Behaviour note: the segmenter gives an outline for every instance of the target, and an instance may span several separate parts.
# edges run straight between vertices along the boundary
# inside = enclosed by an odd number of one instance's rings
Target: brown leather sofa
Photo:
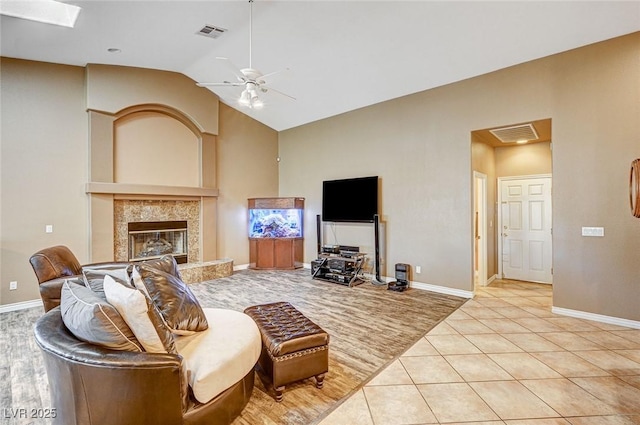
[[[94,264],[81,265],[75,256],[67,246],[59,245],[40,250],[31,256],[29,261],[38,279],[40,294],[46,312],[59,305],[62,287],[65,279],[69,279],[82,278],[82,267],[95,265],[114,264],[124,264],[124,262],[92,263]]]
[[[39,318],[34,329],[36,341],[43,353],[50,388],[51,404],[56,410],[53,424],[112,425],[134,424],[139,425],[195,425],[199,424],[216,425],[229,425],[241,412],[248,402],[254,386],[254,371],[249,372],[245,377],[206,404],[197,403],[184,383],[181,356],[169,354],[155,354],[143,352],[115,351],[81,341],[68,331],[64,324],[59,307],[52,309]]]

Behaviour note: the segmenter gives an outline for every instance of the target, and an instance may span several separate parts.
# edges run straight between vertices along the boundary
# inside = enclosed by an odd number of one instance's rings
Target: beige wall
[[[447,105],[446,89],[435,90],[387,102],[282,132],[280,136],[280,194],[286,196],[303,196],[307,198],[305,250],[305,263],[315,256],[315,230],[315,215],[321,213],[322,180],[378,175],[381,182],[381,215],[385,225],[386,274],[393,274],[393,263],[406,263],[423,268],[421,274],[414,274],[413,280],[457,289],[470,290],[472,267],[471,246],[470,129],[451,125],[457,105]],[[373,254],[373,225],[336,224],[333,229],[325,228],[325,241],[348,245],[357,245],[366,252]]]
[[[42,247],[65,243],[75,252],[81,261],[88,258],[88,201],[84,189],[87,178],[87,126],[83,68],[40,63],[35,67],[32,62],[2,58],[1,63],[1,168],[2,195],[1,200],[0,303],[5,304],[40,298],[36,279],[27,258]],[[18,290],[9,292],[9,281],[18,281]],[[45,233],[46,224],[53,224],[53,233]]]
[[[631,216],[629,204],[629,171],[632,160],[640,156],[640,32],[629,36],[598,44],[561,55],[554,60],[553,99],[553,167],[554,189],[553,197],[554,247],[554,304],[559,307],[621,317],[640,321],[640,262],[637,257],[640,250],[640,220]],[[601,226],[605,228],[605,238],[586,238],[581,236],[581,226]]]
[[[247,200],[254,197],[278,197],[278,133],[272,129],[226,105],[220,103],[220,125],[217,146],[219,158],[224,158],[218,164],[218,179],[220,191],[218,199],[218,251],[221,257],[234,258],[234,265],[245,265],[249,263],[248,219]]]
[[[523,145],[495,148],[496,177],[502,177],[528,175],[552,174],[552,154],[550,141]]]
[[[627,36],[513,67],[447,86],[386,102],[282,132],[280,136],[280,194],[306,196],[308,208],[318,212],[321,204],[321,184],[324,179],[378,174],[382,181],[382,212],[387,224],[387,263],[403,262],[422,266],[422,274],[413,276],[415,281],[472,291],[471,151],[469,133],[475,129],[544,118],[553,119],[554,239],[554,306],[640,321],[640,263],[636,260],[640,247],[640,222],[630,214],[628,204],[628,174],[631,161],[639,156],[640,106],[640,32]],[[584,238],[580,236],[580,226],[604,226],[606,236],[602,238]],[[307,233],[305,261],[312,259],[316,240]],[[368,241],[352,239],[340,242],[365,245]],[[308,230],[313,222],[307,217],[304,224]]]
[[[1,120],[0,171],[2,195],[0,209],[0,304],[6,304],[39,299],[37,281],[28,261],[29,256],[38,250],[51,245],[62,244],[69,246],[82,264],[91,260],[89,237],[89,197],[85,192],[85,184],[90,181],[89,171],[93,172],[95,181],[113,182],[111,132],[114,113],[137,104],[166,105],[189,116],[202,132],[214,141],[220,126],[219,144],[206,142],[202,148],[202,186],[219,188],[223,207],[217,206],[208,200],[204,206],[203,227],[213,226],[218,233],[218,244],[227,250],[218,252],[218,258],[229,257],[237,264],[248,264],[248,255],[246,198],[258,196],[278,196],[277,132],[225,106],[219,122],[217,97],[206,89],[196,87],[194,82],[182,75],[151,70],[95,65],[84,68],[2,58],[1,69]],[[112,195],[93,196],[92,211],[111,211]],[[89,152],[88,134],[106,128],[106,141],[96,136],[93,152]],[[89,163],[90,155],[106,162],[91,169]],[[44,233],[45,224],[54,224],[54,234]],[[19,282],[18,290],[9,292],[9,281]],[[113,220],[113,213],[101,219]],[[87,113],[89,106],[99,112]],[[89,130],[89,121],[95,127]],[[214,162],[212,167],[205,161]]]

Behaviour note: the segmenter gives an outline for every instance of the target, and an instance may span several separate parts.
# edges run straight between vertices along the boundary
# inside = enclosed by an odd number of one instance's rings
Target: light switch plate
[[[45,232],[48,233],[53,233],[53,225],[46,225],[45,228]]]
[[[582,236],[591,237],[603,237],[604,235],[604,227],[582,227]]]

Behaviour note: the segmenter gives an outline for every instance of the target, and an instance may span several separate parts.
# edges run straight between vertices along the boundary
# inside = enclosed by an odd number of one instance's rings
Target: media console
[[[322,220],[321,215],[316,215],[317,248],[318,256],[316,260],[311,261],[311,273],[313,278],[339,283],[350,286],[362,283],[366,280],[360,274],[365,263],[366,255],[359,252],[359,247],[355,246],[337,245],[322,245],[322,236],[321,232],[322,224]],[[374,230],[374,256],[375,278],[375,282],[387,284],[380,278],[380,237],[379,226],[380,222],[378,214],[374,214],[373,218]]]
[[[365,260],[366,254],[358,252],[343,252],[337,253],[318,253],[318,259],[311,262],[311,268],[312,278],[342,284],[350,287],[362,283],[361,273]]]

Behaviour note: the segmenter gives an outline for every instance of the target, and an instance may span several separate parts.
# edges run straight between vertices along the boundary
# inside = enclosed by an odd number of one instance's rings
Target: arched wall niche
[[[187,127],[197,136],[200,136],[204,133],[196,121],[184,113],[175,108],[166,105],[151,103],[146,104],[141,104],[130,106],[119,111],[114,114],[114,119],[118,120],[129,115],[144,112],[153,112],[165,115],[174,119],[180,122]]]
[[[119,112],[114,118],[113,152],[114,164],[113,183],[126,183],[196,187],[201,185],[200,177],[202,165],[200,159],[202,133],[196,124],[180,112],[162,105],[138,105]]]

